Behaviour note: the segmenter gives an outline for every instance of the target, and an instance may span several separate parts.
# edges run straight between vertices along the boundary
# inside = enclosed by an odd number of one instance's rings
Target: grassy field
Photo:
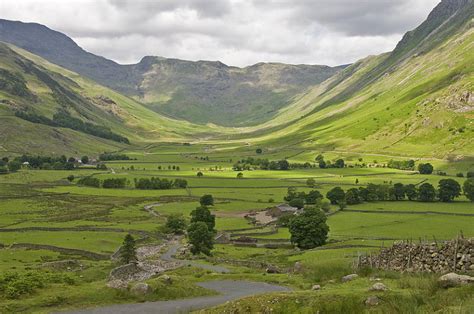
[[[211,210],[216,216],[216,230],[223,231],[244,229],[241,234],[250,234],[262,243],[289,242],[290,236],[288,229],[280,228],[270,234],[271,228],[256,229],[244,216],[251,211],[259,211],[283,203],[288,187],[296,187],[300,192],[312,190],[305,185],[308,178],[316,179],[316,188],[323,194],[336,185],[345,189],[364,186],[369,183],[392,183],[417,184],[429,181],[435,185],[445,176],[416,174],[412,172],[385,168],[318,169],[279,171],[243,171],[243,178],[238,179],[232,167],[235,160],[248,156],[257,156],[248,151],[242,151],[237,155],[220,152],[206,154],[209,160],[201,160],[199,150],[195,150],[196,159],[188,147],[170,145],[158,153],[140,154],[136,151],[126,152],[138,160],[121,161],[107,163],[109,170],[86,169],[67,171],[27,170],[0,176],[0,210],[2,218],[0,225],[0,270],[4,273],[25,273],[39,270],[44,262],[75,258],[87,266],[84,270],[65,273],[74,279],[72,284],[52,283],[16,299],[0,297],[0,311],[5,312],[47,312],[64,309],[144,300],[132,295],[104,288],[108,273],[115,263],[109,261],[99,261],[46,248],[31,249],[15,248],[16,244],[42,245],[107,255],[117,251],[126,233],[131,233],[140,238],[146,234],[148,243],[161,243],[163,239],[160,231],[168,215],[181,214],[188,219],[190,212],[199,205],[199,196],[212,193],[216,201]],[[474,236],[474,206],[463,197],[452,203],[388,202],[377,202],[352,205],[340,212],[333,205],[327,222],[330,228],[328,244],[318,249],[303,252],[288,248],[239,247],[230,245],[217,245],[209,262],[232,268],[232,274],[216,274],[208,271],[183,269],[170,272],[177,284],[161,287],[158,293],[148,296],[145,300],[162,300],[210,294],[202,288],[182,289],[184,283],[224,278],[258,280],[287,285],[297,290],[308,289],[315,283],[325,283],[351,272],[351,264],[358,254],[375,251],[398,240],[414,239],[441,240],[453,238],[461,232],[466,236]],[[153,190],[147,191],[134,189],[133,179],[153,177],[173,179],[180,178],[188,180],[188,189]],[[125,178],[130,182],[125,189],[92,188],[76,185],[77,179],[71,183],[65,179],[72,174],[77,178],[93,176],[103,180],[109,178]],[[290,268],[299,261],[306,271],[302,274],[266,276],[254,263],[270,263],[284,269]],[[333,294],[347,297],[348,287],[335,284],[321,298]],[[366,278],[350,287],[360,298],[367,283]],[[407,295],[417,292],[415,288],[400,287],[390,292],[396,295]],[[301,154],[292,161],[304,162],[313,160],[312,154]],[[456,168],[446,175],[463,183],[464,178],[456,178],[454,174],[465,169]],[[156,215],[152,215],[143,208],[154,203],[152,208]],[[399,285],[399,279],[387,279],[390,285]],[[168,170],[168,165],[180,165],[180,170]],[[159,285],[160,279],[151,279],[150,284]],[[285,296],[282,305],[295,299]],[[199,179],[196,175],[201,170],[205,175]],[[302,300],[309,296],[301,291]]]

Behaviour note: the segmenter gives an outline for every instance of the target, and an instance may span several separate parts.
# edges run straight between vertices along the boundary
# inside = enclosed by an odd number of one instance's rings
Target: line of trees
[[[411,201],[430,202],[438,201],[445,202],[451,202],[456,198],[460,197],[462,192],[469,200],[474,201],[474,178],[470,178],[464,182],[463,187],[454,179],[441,179],[436,189],[431,183],[424,183],[418,186],[411,184],[405,185],[401,183],[397,183],[393,185],[387,185],[369,184],[365,187],[353,188],[345,191],[340,187],[335,187],[326,193],[326,197],[330,200],[331,204],[337,204],[341,206],[358,204],[363,202],[382,201],[399,201],[407,199]]]
[[[233,165],[233,170],[235,171],[252,170],[256,169],[265,170],[290,170],[290,165],[288,161],[283,159],[279,161],[269,161],[268,159],[264,159],[249,157],[239,161]]]
[[[99,179],[91,176],[87,176],[82,178],[77,181],[77,184],[82,186],[86,186],[98,188],[102,187],[107,189],[116,188],[125,188],[129,183],[129,181],[125,178],[111,178],[105,179],[102,181]]]
[[[132,159],[128,156],[124,154],[110,153],[105,152],[99,155],[99,160],[102,161],[109,161],[126,160],[130,160]]]
[[[164,190],[174,188],[187,188],[188,184],[187,180],[178,178],[174,180],[169,180],[165,178],[161,179],[157,177],[153,177],[149,178],[142,178],[134,180],[135,188],[143,190]]]

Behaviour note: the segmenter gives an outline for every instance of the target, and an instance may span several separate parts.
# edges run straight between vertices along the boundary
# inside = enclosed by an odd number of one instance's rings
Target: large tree
[[[191,223],[200,222],[204,222],[207,226],[209,231],[214,231],[215,223],[215,215],[212,215],[208,208],[204,206],[200,206],[191,212]]]
[[[206,223],[199,221],[197,222],[193,222],[188,229],[189,242],[191,245],[191,250],[192,254],[198,254],[202,253],[206,255],[210,255],[213,248],[214,233],[208,227]]]
[[[165,226],[167,230],[171,233],[178,234],[182,234],[183,232],[186,228],[186,220],[180,215],[171,215],[167,217],[166,225]]]
[[[360,204],[362,200],[361,199],[359,195],[359,190],[355,188],[350,188],[346,193],[345,198],[347,205],[351,205]]]
[[[330,200],[331,204],[335,205],[344,200],[345,198],[345,193],[343,189],[339,187],[334,187],[334,188],[327,192],[326,197]]]
[[[404,186],[405,191],[405,195],[407,196],[410,201],[414,201],[417,200],[418,196],[418,192],[415,185],[413,184],[409,184]]]
[[[434,187],[429,183],[425,183],[421,185],[418,190],[418,199],[423,202],[431,202],[435,200],[436,196],[436,191]]]
[[[432,174],[434,169],[432,165],[429,163],[427,163],[425,164],[422,163],[418,165],[418,170],[420,173],[421,174]]]
[[[120,250],[120,255],[122,263],[127,264],[133,262],[137,260],[136,253],[136,244],[134,239],[132,235],[128,234],[127,234],[124,239],[122,246]]]
[[[289,229],[291,236],[291,242],[293,243],[302,249],[311,249],[325,244],[327,239],[327,235],[329,231],[329,227],[326,223],[326,215],[317,208],[308,208],[300,215],[296,216],[289,221]]]
[[[450,202],[454,200],[454,198],[459,197],[461,194],[462,190],[460,185],[456,180],[452,179],[443,179],[439,181],[438,188],[438,196],[441,202]]]
[[[393,187],[393,194],[395,198],[396,201],[405,199],[405,193],[406,191],[404,185],[401,183],[395,183]]]
[[[206,194],[207,195],[203,195],[200,199],[200,204],[203,206],[213,206],[214,204],[214,200],[212,195]]]
[[[470,177],[472,178],[470,178],[464,182],[463,187],[463,191],[465,196],[472,202],[474,202],[474,178]]]

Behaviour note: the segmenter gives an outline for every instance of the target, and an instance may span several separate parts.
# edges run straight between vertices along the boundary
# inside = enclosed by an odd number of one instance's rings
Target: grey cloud
[[[316,1],[306,0],[252,0],[257,7],[264,8],[283,8],[291,12],[290,23],[303,24],[309,25],[316,23],[323,25],[332,30],[343,33],[350,36],[367,36],[400,34],[414,27],[420,22],[420,18],[427,16],[426,8],[432,8],[441,0],[361,0],[357,1],[351,0],[320,0]]]
[[[144,15],[139,18],[153,16],[161,12],[169,12],[184,8],[194,10],[202,17],[212,17],[214,18],[221,17],[230,11],[230,3],[226,0],[213,1],[211,0],[160,0],[156,1],[150,0],[139,1],[129,0],[108,0],[115,8],[129,12],[130,11]]]
[[[376,54],[393,49],[403,33],[420,23],[439,0],[213,0],[71,0],[67,1],[61,0],[0,0],[0,10],[3,18],[38,22],[69,35],[88,51],[125,63],[137,62],[145,55],[157,55],[194,60],[219,60],[231,65],[246,65],[263,61],[294,63],[313,63],[333,65],[353,62],[370,54]]]

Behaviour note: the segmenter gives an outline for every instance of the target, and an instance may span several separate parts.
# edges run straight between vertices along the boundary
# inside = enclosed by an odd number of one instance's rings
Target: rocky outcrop
[[[359,268],[364,267],[379,268],[379,269],[400,271],[419,272],[444,273],[452,271],[459,271],[464,272],[474,270],[474,239],[469,239],[459,238],[454,240],[444,242],[440,247],[435,243],[419,243],[403,242],[395,243],[391,248],[382,249],[378,255],[362,256],[356,261]]]

